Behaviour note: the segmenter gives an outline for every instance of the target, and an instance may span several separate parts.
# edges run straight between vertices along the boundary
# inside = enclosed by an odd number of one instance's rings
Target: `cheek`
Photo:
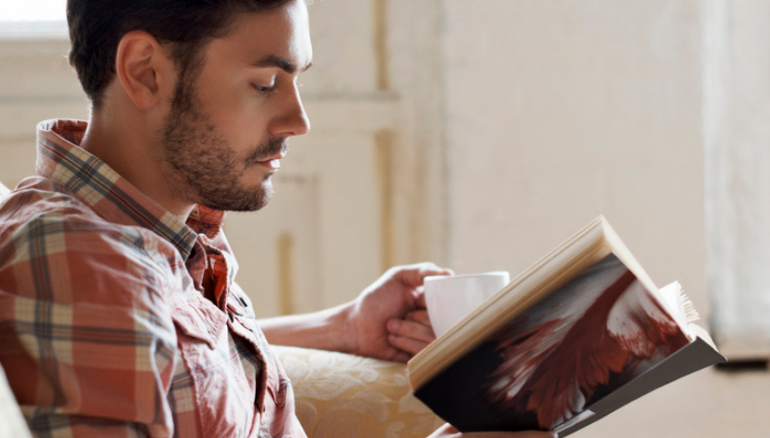
[[[227,104],[220,107],[214,119],[218,129],[234,150],[248,153],[268,139],[267,122],[268,118],[265,109],[266,105],[258,97],[242,95],[232,99],[228,99]]]
[[[235,113],[227,122],[231,140],[234,148],[250,152],[268,140],[270,136],[267,130],[267,124],[263,122],[266,118],[259,112],[247,108],[243,111]]]
[[[230,144],[231,148],[237,151],[245,148],[252,149],[259,141],[260,131],[265,129],[260,123],[260,113],[265,105],[264,99],[241,77],[226,74],[216,69],[211,69],[203,72],[198,83],[201,102],[220,135]]]

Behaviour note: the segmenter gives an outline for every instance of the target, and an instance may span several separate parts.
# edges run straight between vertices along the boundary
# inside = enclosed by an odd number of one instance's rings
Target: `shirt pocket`
[[[262,426],[267,427],[272,436],[283,436],[287,430],[296,420],[293,394],[291,383],[277,359],[269,360],[266,368],[267,382],[267,397],[265,397],[265,404],[266,410],[263,420],[270,423]]]
[[[237,334],[250,342],[259,355],[264,358],[264,349],[266,343],[261,342],[262,334],[253,312],[249,306],[247,306],[245,301],[231,293],[227,298],[226,305],[231,321],[231,328]]]
[[[215,349],[218,338],[223,335],[222,331],[226,329],[226,316],[210,303],[206,302],[204,298],[192,296],[185,299],[176,299],[173,304],[172,313],[172,319],[179,330],[187,336],[196,340],[204,342],[210,349]]]
[[[268,367],[268,386],[268,392],[277,408],[284,408],[288,399],[291,399],[288,396],[291,391],[291,383],[278,362],[276,361]]]
[[[240,356],[235,353],[229,341],[230,337],[227,327],[227,316],[211,303],[191,297],[174,308],[172,317],[177,327],[181,355],[193,384],[194,409],[200,422],[201,436],[224,437],[245,437],[254,424],[255,412],[253,387],[245,375]]]

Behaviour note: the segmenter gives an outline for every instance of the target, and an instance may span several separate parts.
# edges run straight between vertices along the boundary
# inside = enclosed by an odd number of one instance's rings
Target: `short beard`
[[[196,203],[212,209],[228,211],[254,211],[263,207],[269,202],[273,190],[269,180],[273,172],[267,173],[260,184],[253,188],[242,187],[239,182],[247,169],[262,159],[285,151],[287,146],[284,138],[273,138],[256,148],[244,159],[239,158],[228,142],[217,130],[208,114],[197,109],[201,107],[194,86],[194,72],[189,69],[181,68],[170,112],[164,121],[159,134],[162,159],[167,165],[167,180],[180,200]]]

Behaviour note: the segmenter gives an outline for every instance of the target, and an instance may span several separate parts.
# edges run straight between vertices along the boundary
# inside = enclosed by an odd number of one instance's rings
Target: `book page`
[[[606,220],[600,216],[516,277],[505,287],[474,310],[467,316],[411,359],[408,364],[409,378],[413,388],[419,387],[429,378],[439,372],[456,359],[468,351],[496,330],[506,321],[525,311],[570,279],[606,256],[613,249],[605,239]]]

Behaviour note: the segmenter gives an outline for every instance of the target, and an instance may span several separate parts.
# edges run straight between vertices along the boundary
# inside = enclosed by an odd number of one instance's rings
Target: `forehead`
[[[222,62],[226,59],[238,64],[250,65],[257,60],[271,55],[281,57],[293,62],[300,66],[308,65],[312,59],[312,49],[310,39],[307,8],[303,0],[291,0],[281,7],[265,12],[251,12],[241,13],[236,19],[229,32],[224,37],[215,39],[209,43],[206,51],[209,59],[216,58],[218,62]]]

